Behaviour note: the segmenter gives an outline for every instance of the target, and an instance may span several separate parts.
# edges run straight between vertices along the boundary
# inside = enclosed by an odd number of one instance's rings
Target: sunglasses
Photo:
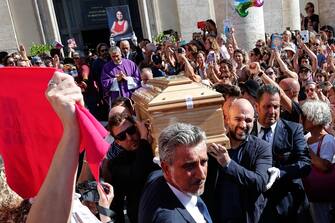
[[[128,128],[117,135],[113,137],[117,140],[122,141],[126,140],[127,136],[127,134],[130,135],[132,135],[136,133],[137,131],[137,129],[135,125],[133,125],[129,127]]]
[[[101,49],[100,52],[107,52],[109,50],[107,49]]]

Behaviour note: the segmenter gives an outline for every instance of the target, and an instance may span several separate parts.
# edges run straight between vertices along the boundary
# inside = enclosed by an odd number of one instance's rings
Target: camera
[[[86,181],[77,185],[76,190],[81,196],[80,199],[85,201],[98,202],[100,197],[99,198],[99,194],[97,190],[97,184],[99,184],[95,181]],[[105,193],[108,194],[110,193],[109,187],[103,184],[101,184]]]

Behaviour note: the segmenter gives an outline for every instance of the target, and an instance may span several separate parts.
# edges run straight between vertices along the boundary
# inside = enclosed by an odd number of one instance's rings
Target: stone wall
[[[323,25],[331,25],[335,30],[335,1],[333,0],[319,0],[319,5],[318,3],[319,9],[320,23],[321,27]]]
[[[0,51],[12,51],[16,49],[17,48],[15,31],[14,28],[8,4],[8,1],[0,1],[0,13],[2,20],[1,18],[0,34],[1,32],[0,39]]]
[[[192,34],[193,32],[197,32],[201,31],[197,28],[197,22],[202,20],[206,20],[209,18],[213,19],[215,22],[215,13],[213,9],[213,2],[210,0],[177,0],[177,6],[179,21],[180,29],[182,36],[183,39],[188,40],[188,41],[192,39]]]

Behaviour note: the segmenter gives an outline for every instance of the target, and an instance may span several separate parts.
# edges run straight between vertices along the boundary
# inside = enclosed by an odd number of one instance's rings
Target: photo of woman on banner
[[[115,42],[117,42],[126,39],[131,39],[133,31],[132,30],[130,14],[128,5],[124,5],[122,6],[112,7],[106,8],[108,19],[109,28],[111,33],[111,36]]]

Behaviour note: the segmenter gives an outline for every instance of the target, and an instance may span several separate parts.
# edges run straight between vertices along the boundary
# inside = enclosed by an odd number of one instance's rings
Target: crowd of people
[[[187,43],[167,38],[161,43],[153,43],[146,39],[137,43],[124,39],[114,46],[103,43],[98,44],[95,52],[85,56],[70,47],[66,59],[60,50],[54,49],[49,53],[29,58],[23,45],[14,53],[0,52],[1,66],[36,67],[54,67],[63,73],[57,72],[49,83],[46,96],[63,123],[65,133],[61,140],[45,181],[34,202],[24,200],[19,204],[6,185],[1,183],[0,191],[5,191],[9,198],[2,201],[0,222],[66,222],[71,218],[72,222],[102,222],[268,222],[335,222],[335,197],[334,192],[335,164],[335,38],[333,29],[330,25],[319,27],[318,16],[314,14],[314,6],[310,2],[306,6],[307,17],[302,19],[302,28],[308,31],[308,40],[298,31],[285,30],[281,35],[282,43],[274,48],[270,38],[260,39],[249,52],[239,47],[233,26],[226,35],[218,33],[215,22],[207,19],[202,35],[196,35]],[[225,100],[222,106],[224,121],[231,149],[218,144],[206,145],[206,133],[198,127],[183,123],[173,124],[162,131],[158,141],[159,158],[155,157],[151,147],[150,122],[137,120],[130,96],[136,89],[150,85],[149,79],[181,74],[195,82],[209,86],[222,94]],[[88,205],[90,211],[79,211],[84,208],[73,188],[92,179],[84,154],[78,156],[79,138],[78,122],[75,117],[74,106],[76,102],[84,104],[99,121],[108,121],[107,127],[110,134],[106,139],[111,145],[101,167],[101,176],[103,183],[94,186],[100,196]],[[57,163],[68,163],[60,168]]]

